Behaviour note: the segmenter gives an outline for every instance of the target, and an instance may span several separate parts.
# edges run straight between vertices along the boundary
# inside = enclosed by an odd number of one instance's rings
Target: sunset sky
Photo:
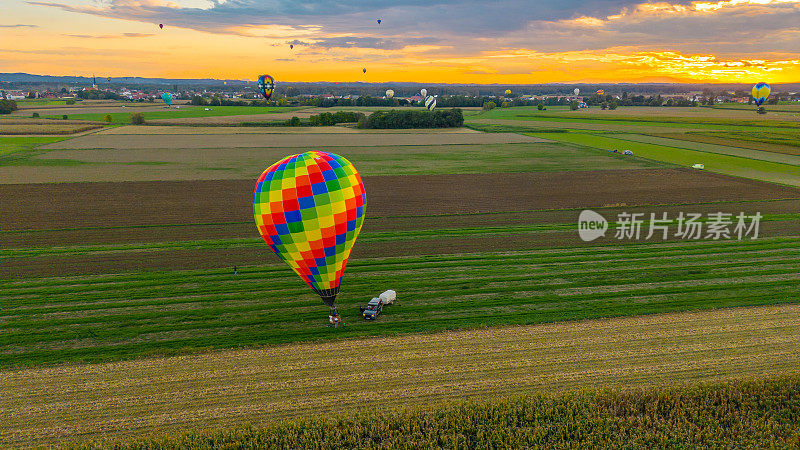
[[[337,1],[277,0],[2,0],[0,19],[0,71],[58,75],[252,79],[265,71],[284,81],[410,81],[445,83],[653,82],[800,82],[800,0],[737,0],[648,3],[626,0],[510,0],[488,1],[426,0],[341,0]]]

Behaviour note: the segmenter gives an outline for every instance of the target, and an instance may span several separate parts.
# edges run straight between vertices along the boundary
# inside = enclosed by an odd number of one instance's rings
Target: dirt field
[[[422,139],[413,133],[386,133],[328,134],[289,134],[265,132],[261,134],[235,135],[175,135],[165,139],[159,136],[141,135],[106,135],[86,136],[43,146],[42,149],[89,149],[110,148],[114,149],[217,148],[279,147],[284,148],[315,147],[337,147],[417,145],[447,145],[546,142],[538,138],[510,133],[454,133],[427,135]]]
[[[423,175],[364,177],[368,200],[368,215],[372,217],[425,214],[470,213],[565,208],[598,207],[622,203],[627,205],[693,203],[712,201],[742,201],[800,197],[800,189],[686,169],[663,169],[659,170],[620,170],[560,172],[543,172],[516,174]],[[58,229],[78,227],[233,222],[252,220],[251,198],[254,180],[198,181],[151,182],[0,185],[0,204],[5,230],[34,229]]]
[[[467,128],[425,129],[393,130],[364,130],[343,126],[309,127],[242,127],[210,126],[206,127],[196,126],[126,126],[110,128],[102,132],[103,135],[193,135],[221,134],[225,135],[234,134],[321,134],[357,133],[404,134],[426,134],[430,133],[441,134],[475,134],[480,132]]]
[[[50,123],[48,124],[7,124],[0,122],[0,135],[70,135],[103,128],[103,125],[69,124]]]
[[[797,323],[800,305],[784,305],[528,326],[496,328],[435,334],[294,345],[125,362],[0,372],[5,392],[0,398],[0,446],[59,444],[90,438],[110,438],[143,433],[158,433],[268,421],[280,418],[327,414],[357,408],[395,408],[413,404],[435,405],[441,401],[541,391],[557,392],[572,389],[690,383],[779,373],[794,374],[800,367],[800,327]],[[365,356],[364,348],[392,349]],[[378,380],[365,391],[364,380]]]

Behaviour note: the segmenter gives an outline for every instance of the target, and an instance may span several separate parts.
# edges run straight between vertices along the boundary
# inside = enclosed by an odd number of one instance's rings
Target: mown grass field
[[[606,150],[632,150],[635,156],[687,167],[700,162],[706,166],[704,170],[796,186],[800,185],[800,165],[794,145],[800,138],[797,120],[786,114],[758,116],[739,109],[732,110],[708,108],[674,108],[622,107],[615,110],[603,111],[598,108],[574,112],[562,107],[540,112],[534,107],[497,109],[467,118],[467,123],[473,128],[490,132],[516,132]]]
[[[313,294],[282,265],[244,266],[235,277],[230,268],[211,270],[151,272],[60,278],[24,279],[0,282],[4,294],[0,341],[0,367],[109,360],[210,349],[346,337],[370,336],[508,324],[522,324],[674,311],[791,302],[800,301],[800,279],[795,262],[800,240],[792,237],[749,241],[695,242],[413,257],[360,259],[351,262],[338,304],[348,326],[343,330],[330,330]],[[107,252],[122,249],[145,256],[150,252],[218,247],[235,252],[241,246],[264,245],[254,240],[229,240],[52,249],[50,254],[79,254],[86,251]],[[401,292],[400,302],[374,323],[361,322],[357,306],[384,288]],[[456,229],[447,232],[467,236],[524,233],[518,226],[506,230]],[[413,233],[390,233],[365,234],[364,241],[426,239]],[[3,250],[4,259],[35,256],[33,249]],[[431,229],[427,239],[446,239],[447,233]]]
[[[319,342],[112,363],[2,371],[5,395],[0,396],[0,446],[61,444],[89,439],[103,440],[189,432],[208,437],[207,429],[236,427],[248,423],[271,428],[263,438],[281,439],[280,427],[325,429],[346,442],[359,438],[349,426],[328,425],[325,416],[359,421],[357,410],[392,415],[401,407],[419,407],[435,417],[467,399],[493,403],[498,396],[546,393],[558,404],[571,398],[569,392],[595,388],[631,388],[607,406],[640,415],[663,414],[685,417],[678,422],[694,430],[704,423],[715,424],[717,417],[695,417],[693,408],[681,409],[692,396],[646,394],[632,388],[670,385],[679,392],[693,392],[691,386],[701,382],[800,374],[798,304],[508,327],[489,327],[472,330],[361,339],[329,339]],[[755,420],[752,438],[772,442],[792,428],[774,428],[748,415],[756,403],[775,423],[795,426],[797,389],[793,383],[780,391],[790,397],[770,397],[767,382],[763,389],[745,389],[759,401],[733,394],[729,403],[722,388],[708,393],[704,405],[747,420]],[[742,429],[724,421],[710,428],[708,438],[737,440]],[[566,411],[564,427],[577,431],[589,426],[582,415],[572,416]],[[396,432],[411,438],[427,421],[411,420]],[[276,419],[306,418],[305,425],[273,424]],[[390,421],[375,424],[369,429],[381,435]],[[539,410],[539,417],[550,414],[547,408]],[[655,424],[644,422],[641,432]],[[562,439],[576,439],[573,432]],[[680,434],[681,443],[691,438]]]

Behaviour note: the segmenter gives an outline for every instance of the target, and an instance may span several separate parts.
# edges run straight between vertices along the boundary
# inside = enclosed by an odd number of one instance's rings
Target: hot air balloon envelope
[[[751,93],[756,105],[759,106],[763,104],[766,101],[770,94],[771,90],[770,86],[766,83],[760,82],[753,86]]]
[[[602,95],[600,96],[604,95],[604,90],[600,89],[601,90],[597,90],[596,93],[598,95]]]
[[[510,89],[506,89],[508,90],[505,90],[504,94],[506,95],[510,95],[511,94],[511,90]]]
[[[294,45],[293,47],[293,44],[290,44],[290,49],[293,49]]]
[[[385,94],[386,98],[391,99],[394,95],[394,91],[390,89],[388,90],[387,90]]]
[[[377,19],[377,23],[380,24],[381,24],[382,20],[381,19]]]
[[[322,299],[329,306],[333,306],[352,247],[363,225],[366,202],[366,196],[362,180],[356,169],[347,159],[335,154],[317,151],[311,151],[289,156],[268,167],[260,176],[255,187],[253,199],[254,218],[259,232],[269,247],[305,281]]]
[[[574,90],[574,94],[575,96],[579,95],[580,91],[580,89],[579,88],[575,88]]]
[[[364,73],[366,73],[367,69],[365,68],[363,68],[362,71]]]
[[[171,105],[173,98],[171,94],[167,92],[164,92],[161,97],[165,104],[167,104],[167,106],[171,106]]]
[[[424,88],[420,90],[421,97],[423,97],[423,99],[427,97],[427,89]]]
[[[436,105],[436,98],[433,96],[428,96],[425,101],[425,105],[426,107],[429,111],[433,111],[435,109]]]
[[[264,74],[266,75],[260,75],[257,82],[258,89],[262,94],[266,100],[270,99],[274,89],[274,79],[272,76]]]
[[[159,28],[162,29],[163,29],[164,24],[163,26],[163,24],[159,24]]]

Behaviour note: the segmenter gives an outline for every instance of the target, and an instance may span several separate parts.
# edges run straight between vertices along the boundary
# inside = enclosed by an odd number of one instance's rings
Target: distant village
[[[176,100],[221,99],[230,102],[260,100],[254,83],[241,82],[236,86],[209,86],[205,87],[172,85],[170,90],[167,86],[128,86],[118,83],[109,83],[104,86],[95,82],[90,85],[76,86],[54,83],[21,87],[10,89],[0,88],[0,99],[13,100],[38,99],[54,99],[79,101],[90,99],[102,99],[138,102],[157,102],[164,92],[170,92]],[[565,104],[575,101],[591,104],[612,103],[657,106],[691,106],[724,103],[752,103],[752,98],[747,91],[731,91],[715,92],[709,89],[681,93],[661,94],[655,92],[647,94],[607,93],[601,90],[576,95],[572,93],[552,93],[539,95],[528,93],[503,93],[503,87],[466,88],[450,87],[440,89],[442,96],[458,96],[475,99],[489,99],[507,103],[515,102],[527,104],[540,102],[546,105]],[[278,86],[272,100],[277,103],[280,98],[298,99],[305,103],[312,99],[337,103],[342,100],[355,100],[366,96],[384,98],[383,89],[390,87],[396,92],[394,98],[404,103],[413,103],[425,100],[418,92],[393,86],[389,83],[372,85],[362,84],[347,84],[313,88],[307,87],[299,88],[290,83]],[[784,101],[800,101],[800,96],[795,92],[773,92],[769,103]]]

